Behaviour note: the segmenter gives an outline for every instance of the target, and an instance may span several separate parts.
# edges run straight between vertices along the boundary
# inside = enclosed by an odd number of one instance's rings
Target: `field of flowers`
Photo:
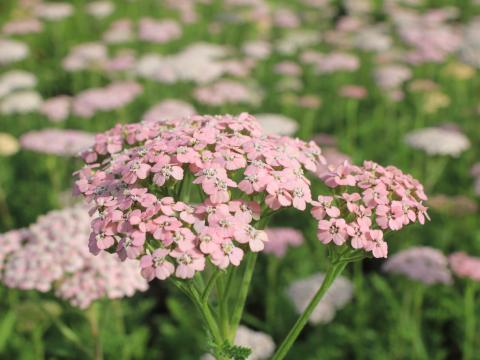
[[[480,359],[480,150],[480,0],[173,0],[0,0],[0,359],[236,359],[328,359]]]

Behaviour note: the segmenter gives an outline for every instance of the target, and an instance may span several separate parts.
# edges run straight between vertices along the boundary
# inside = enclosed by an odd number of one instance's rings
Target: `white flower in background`
[[[219,78],[225,73],[229,71],[228,62],[220,59],[228,55],[228,49],[220,45],[205,43],[194,43],[176,54],[165,56],[161,56],[155,53],[147,54],[140,58],[136,65],[136,72],[139,76],[161,82],[172,83],[179,81],[192,81],[202,84],[210,82]]]
[[[268,335],[268,334],[250,329],[246,326],[240,325],[237,330],[237,333],[235,339],[235,343],[236,345],[249,348],[252,351],[250,355],[246,360],[261,360],[270,358],[273,354],[275,349],[275,344],[271,336]],[[202,356],[201,360],[214,360],[214,356],[207,354]]]
[[[22,114],[32,112],[38,110],[42,103],[42,99],[39,93],[34,91],[20,91],[8,95],[0,101],[0,113],[7,115],[14,114]]]
[[[279,40],[276,44],[276,47],[279,52],[286,54],[292,54],[300,49],[314,45],[320,42],[321,39],[318,31],[302,30],[294,30],[296,31],[289,32],[284,38]]]
[[[269,134],[286,135],[290,136],[294,134],[298,129],[298,125],[295,120],[280,114],[264,113],[266,114],[259,114],[255,115],[255,116],[261,125],[265,134]]]
[[[378,27],[369,27],[371,28],[366,28],[357,33],[354,38],[354,47],[367,51],[382,52],[387,50],[391,48],[392,44],[392,40],[390,36],[388,36],[384,30]]]
[[[104,41],[110,44],[115,44],[127,42],[134,40],[133,26],[131,20],[127,19],[119,19],[111,24],[109,28],[105,32],[102,37]]]
[[[247,55],[255,59],[264,59],[268,57],[271,53],[272,50],[271,43],[266,41],[258,40],[252,40],[254,41],[249,41],[245,43],[242,47],[242,51]]]
[[[400,86],[406,81],[411,78],[412,74],[410,69],[404,65],[394,64],[389,65],[385,65],[378,67],[375,71],[375,79],[379,87],[383,89],[394,89]]]
[[[142,121],[157,121],[161,119],[167,120],[186,117],[193,115],[197,113],[194,107],[190,104],[182,100],[172,99],[166,99],[150,108],[143,116]]]
[[[405,137],[405,142],[411,147],[425,151],[428,155],[449,155],[457,158],[459,155],[470,147],[470,141],[465,135],[458,131],[450,130],[437,127],[428,127],[426,128],[418,129],[408,133]]]
[[[23,35],[42,32],[43,28],[43,24],[37,19],[33,18],[23,18],[18,20],[14,19],[4,24],[2,30],[3,33],[9,35]]]
[[[250,348],[252,351],[251,355],[248,358],[248,360],[257,360],[266,359],[273,355],[275,348],[275,344],[271,336],[262,332],[252,330],[244,326],[239,326],[236,336],[235,341],[236,344],[242,346]]]
[[[87,13],[97,18],[101,19],[107,17],[112,14],[115,9],[115,5],[112,2],[108,1],[96,1],[89,3],[87,6]]]
[[[47,2],[45,3],[41,3],[35,8],[35,12],[37,16],[43,19],[53,21],[58,21],[66,18],[71,16],[74,12],[74,8],[71,4],[63,2]]]
[[[5,39],[0,39],[0,65],[4,65],[19,61],[24,59],[28,56],[29,52],[28,46],[22,42],[18,41],[11,40]]]
[[[331,322],[335,315],[336,311],[342,308],[351,300],[353,293],[353,287],[351,281],[342,276],[338,276],[335,280],[315,309],[311,315],[309,320],[313,325]],[[293,303],[297,312],[302,314],[323,282],[325,275],[322,273],[317,273],[309,277],[292,283],[287,290],[287,294]]]
[[[78,45],[72,48],[67,56],[63,59],[63,66],[65,70],[75,72],[73,71],[78,71],[93,67],[100,66],[108,59],[108,51],[106,46],[100,43],[96,42],[91,42]]]
[[[462,60],[469,64],[473,66],[480,67],[480,21],[477,17],[476,21],[475,21],[466,26],[464,32],[464,36],[462,44],[460,50],[460,56]]]
[[[22,70],[12,70],[5,73],[0,76],[0,98],[16,90],[25,89],[29,89],[35,87],[37,83],[37,79],[36,76],[29,72]]]

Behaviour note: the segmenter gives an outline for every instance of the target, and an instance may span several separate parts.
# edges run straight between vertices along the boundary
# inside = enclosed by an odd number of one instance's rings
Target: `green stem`
[[[94,302],[87,311],[86,309],[86,317],[89,323],[92,337],[94,344],[94,360],[103,360],[103,352],[100,332],[99,321],[99,315],[100,309],[98,308],[99,304]]]
[[[359,333],[365,329],[365,325],[366,321],[365,316],[366,310],[365,312],[366,301],[364,292],[362,290],[364,286],[364,281],[362,267],[363,261],[359,261],[354,263],[354,278],[355,300],[356,309],[354,317],[354,322],[356,330]],[[365,359],[365,354],[364,348],[365,348],[362,337],[358,336],[355,340],[355,353],[358,357],[358,359]]]
[[[6,198],[6,197],[5,193],[0,183],[0,218],[1,218],[4,225],[8,228],[12,226],[13,224],[13,218],[10,212]]]
[[[235,335],[241,319],[249,289],[254,270],[255,265],[257,257],[256,253],[251,252],[246,255],[245,265],[245,269],[239,291],[236,303],[234,307],[231,322],[231,332],[230,337],[228,340],[232,341]]]
[[[42,327],[38,327],[32,330],[32,340],[34,353],[37,360],[41,360],[45,359],[45,350],[43,342],[43,329]]]
[[[201,298],[203,303],[208,302],[209,297],[212,290],[215,285],[217,278],[221,275],[221,271],[216,270],[214,274],[213,273],[208,281],[207,285],[204,290]]]
[[[228,339],[230,336],[230,325],[229,321],[228,302],[228,295],[225,291],[225,285],[224,281],[223,276],[220,276],[217,281],[217,288],[219,308],[219,317],[220,327],[223,339]]]
[[[267,266],[267,278],[266,307],[265,312],[266,322],[269,329],[269,333],[271,334],[275,331],[276,309],[276,304],[277,294],[276,290],[277,286],[277,275],[279,264],[278,258],[274,256],[269,256]]]
[[[214,340],[216,345],[220,347],[223,343],[223,340],[217,324],[208,303],[202,301],[201,297],[194,285],[190,283],[183,284],[179,281],[173,281],[177,286],[181,290],[190,298],[197,308],[202,316],[209,331]]]
[[[421,324],[422,314],[422,307],[424,295],[424,289],[423,284],[417,283],[419,284],[415,284],[413,302],[413,311],[412,313],[413,317],[412,319],[413,323],[414,331],[411,332],[415,353],[415,357],[419,359],[428,359],[428,355],[422,339],[422,328]]]
[[[475,321],[475,292],[476,288],[475,284],[472,280],[468,280],[467,285],[464,296],[464,308],[465,322],[463,352],[463,360],[470,360],[474,359],[475,339],[476,322]]]
[[[288,352],[307,323],[312,313],[316,307],[336,278],[344,269],[348,263],[347,262],[339,261],[340,262],[333,263],[330,268],[326,273],[322,284],[304,311],[301,315],[277,350],[275,354],[272,358],[272,360],[279,360],[284,359]]]

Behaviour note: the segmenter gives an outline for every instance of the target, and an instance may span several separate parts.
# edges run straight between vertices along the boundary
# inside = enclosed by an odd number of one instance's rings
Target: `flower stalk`
[[[337,277],[340,275],[348,264],[348,261],[340,260],[336,262],[333,262],[327,271],[324,279],[320,287],[304,311],[298,319],[286,337],[278,348],[271,360],[279,360],[284,359],[303,329],[306,325],[312,313],[320,301],[324,296]]]

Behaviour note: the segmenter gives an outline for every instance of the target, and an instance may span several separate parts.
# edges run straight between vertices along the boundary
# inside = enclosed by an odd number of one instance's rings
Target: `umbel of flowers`
[[[131,296],[137,291],[145,291],[148,286],[147,282],[138,274],[136,261],[132,260],[123,263],[105,253],[97,257],[90,254],[85,244],[89,235],[89,217],[87,209],[82,204],[74,207],[52,211],[42,216],[28,228],[10,231],[4,234],[0,234],[0,282],[9,287],[24,290],[36,290],[42,292],[53,290],[56,296],[67,301],[73,306],[86,310],[93,302],[104,298],[115,299]]]
[[[375,257],[387,257],[387,245],[383,236],[386,230],[395,231],[412,222],[424,222],[426,208],[421,204],[426,198],[420,183],[393,167],[383,167],[368,161],[360,168],[346,163],[324,174],[324,183],[332,189],[332,194],[313,200],[307,172],[315,173],[324,160],[320,150],[314,143],[277,135],[265,135],[254,116],[243,113],[238,116],[193,116],[181,119],[163,119],[135,124],[119,125],[105,133],[97,135],[94,146],[82,154],[86,166],[77,173],[76,188],[92,205],[92,231],[89,243],[90,250],[95,254],[105,251],[114,252],[122,259],[140,259],[141,274],[148,280],[169,278],[197,304],[215,345],[213,352],[219,358],[239,357],[243,350],[230,346],[240,321],[255,263],[256,253],[264,249],[269,236],[263,229],[271,215],[283,208],[292,207],[304,212],[310,205],[314,216],[318,221],[318,237],[332,249],[332,270],[327,273],[322,286],[312,301],[313,308],[348,262],[371,254]],[[305,324],[312,310],[308,305],[304,313],[273,358],[282,359]],[[210,291],[216,287],[219,295],[215,303],[218,309],[210,304]],[[245,265],[239,277],[234,269],[244,261]],[[235,288],[235,297],[228,293]]]

